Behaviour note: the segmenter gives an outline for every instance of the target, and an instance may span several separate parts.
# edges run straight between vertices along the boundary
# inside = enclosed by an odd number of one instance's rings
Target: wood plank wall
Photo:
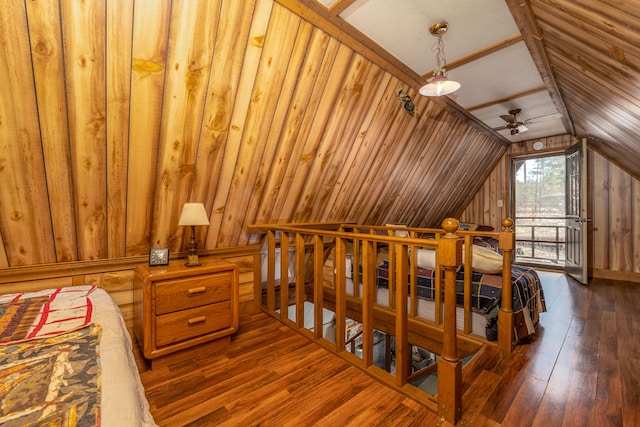
[[[377,224],[392,222],[418,226],[437,226],[444,217],[458,215],[506,149],[503,141],[477,123],[464,118],[444,101],[415,95],[421,77],[408,75],[406,70],[360,40],[336,38],[337,32],[319,19],[306,20],[274,0],[80,0],[7,1],[0,10],[0,192],[0,268],[145,256],[150,247],[169,247],[173,255],[186,249],[189,229],[177,225],[182,206],[186,201],[203,202],[210,215],[210,226],[196,228],[199,247],[209,250],[239,246],[258,241],[245,232],[245,224],[282,221],[348,221]],[[414,98],[416,114],[405,112],[397,95],[400,88]]]
[[[589,225],[589,254],[590,276],[640,282],[640,181],[631,175],[590,146],[588,150],[588,213],[592,221]],[[493,170],[460,217],[462,221],[490,225],[498,230],[501,218],[511,215],[510,162],[512,157],[557,152],[561,152],[576,142],[575,138],[567,135],[541,139],[546,147],[538,152],[532,148],[533,141],[527,141],[513,145]],[[503,200],[503,207],[498,207],[498,200]]]

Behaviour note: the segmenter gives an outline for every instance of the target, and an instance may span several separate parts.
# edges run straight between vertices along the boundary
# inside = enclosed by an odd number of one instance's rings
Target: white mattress
[[[151,414],[132,351],[132,341],[118,307],[105,290],[97,289],[89,297],[94,304],[94,323],[100,324],[102,328],[100,346],[102,391],[101,404],[101,420],[103,426],[156,426]]]

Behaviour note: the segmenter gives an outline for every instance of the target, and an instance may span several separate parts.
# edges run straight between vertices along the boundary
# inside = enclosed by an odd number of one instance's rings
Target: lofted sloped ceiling
[[[591,146],[636,177],[640,177],[640,51],[640,6],[637,1],[599,0],[485,0],[478,2],[459,0],[301,0],[310,7],[321,5],[329,17],[370,38],[425,80],[431,77],[435,64],[435,55],[430,50],[434,39],[427,29],[436,22],[449,22],[449,30],[444,36],[448,75],[462,84],[461,89],[448,97],[468,113],[493,129],[505,124],[500,117],[512,109],[520,109],[519,119],[531,122],[526,133],[510,135],[508,130],[498,130],[510,143],[564,133],[587,138]]]
[[[149,247],[169,247],[173,253],[184,249],[188,230],[177,225],[182,205],[187,201],[202,202],[210,214],[210,226],[197,228],[200,249],[242,245],[253,240],[244,230],[248,223],[287,221],[352,221],[377,224],[392,222],[421,226],[437,226],[444,217],[459,214],[507,149],[507,141],[449,101],[415,96],[420,77],[385,54],[323,22],[319,15],[299,14],[273,0],[68,0],[6,1],[0,11],[0,265],[6,267],[147,255]],[[400,89],[414,100],[415,112],[409,113],[397,97]]]

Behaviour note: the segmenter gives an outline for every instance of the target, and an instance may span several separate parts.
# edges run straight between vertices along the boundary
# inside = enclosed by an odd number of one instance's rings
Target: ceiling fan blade
[[[536,117],[524,120],[524,124],[536,123],[539,122],[560,118],[562,117],[562,113],[552,113],[554,114],[550,114]]]
[[[502,126],[494,128],[491,130],[498,131],[503,130],[508,128],[508,126],[504,125],[506,126]]]
[[[500,117],[505,121],[509,123],[514,121],[517,119],[513,116],[509,115],[501,115]]]

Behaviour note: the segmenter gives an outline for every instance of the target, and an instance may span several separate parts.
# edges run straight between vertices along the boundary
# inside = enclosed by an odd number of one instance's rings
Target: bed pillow
[[[408,230],[396,229],[395,232],[395,236],[398,237],[405,238],[409,238],[410,234]],[[406,228],[406,225],[402,224],[385,224],[386,227],[395,228]]]
[[[503,256],[500,254],[490,249],[481,246],[473,245],[472,248],[472,270],[478,272],[488,274],[496,274],[502,272],[503,260]]]
[[[418,248],[416,257],[417,257],[416,263],[418,267],[428,269],[434,269],[436,264],[436,253],[435,249]]]
[[[494,227],[487,225],[478,225],[475,230],[475,231],[482,232],[490,232],[494,231]]]
[[[477,229],[478,225],[478,224],[473,223],[469,223],[459,222],[458,230],[465,231],[474,231]]]

